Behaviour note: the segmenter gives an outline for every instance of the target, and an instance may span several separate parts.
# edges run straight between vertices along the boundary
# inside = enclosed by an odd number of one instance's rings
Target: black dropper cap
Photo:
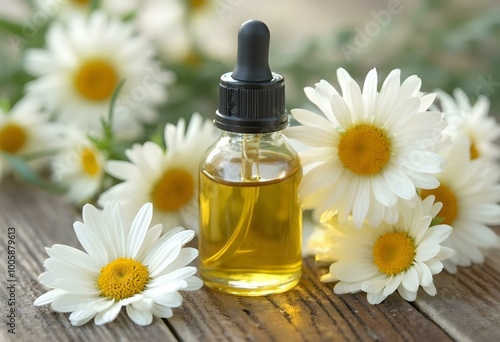
[[[215,124],[218,128],[227,131],[241,133],[263,133],[279,131],[287,127],[288,123],[288,118],[285,108],[285,96],[284,79],[281,75],[271,72],[268,62],[270,35],[268,27],[262,22],[257,20],[249,20],[242,25],[238,34],[238,45],[237,62],[234,70],[221,76],[219,92],[219,108],[216,113]]]

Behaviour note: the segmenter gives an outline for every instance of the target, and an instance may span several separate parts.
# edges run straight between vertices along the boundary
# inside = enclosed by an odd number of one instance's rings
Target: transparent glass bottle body
[[[200,233],[199,246],[200,273],[206,286],[217,290],[234,294],[252,296],[283,292],[295,286],[300,279],[302,258],[301,253],[302,211],[296,194],[302,175],[300,160],[297,154],[279,132],[259,134],[247,134],[224,132],[220,139],[209,149],[201,166],[199,187],[200,211]]]

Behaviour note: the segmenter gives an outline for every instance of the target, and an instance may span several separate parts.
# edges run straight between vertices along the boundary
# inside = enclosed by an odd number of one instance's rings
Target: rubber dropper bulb
[[[238,34],[238,41],[237,62],[232,74],[233,78],[240,81],[253,82],[262,82],[272,80],[273,76],[269,66],[268,60],[270,40],[270,32],[268,28],[263,22],[256,20],[248,20],[241,27]]]

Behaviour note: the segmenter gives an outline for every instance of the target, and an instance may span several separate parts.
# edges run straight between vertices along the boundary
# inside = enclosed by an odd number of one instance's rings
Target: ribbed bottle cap
[[[278,131],[288,127],[288,118],[285,108],[285,94],[284,79],[281,75],[271,72],[268,62],[270,35],[269,29],[262,21],[251,20],[244,23],[241,27],[238,34],[238,46],[237,63],[233,71],[221,76],[219,91],[219,108],[216,114],[215,125],[222,130],[241,133],[262,133]]]

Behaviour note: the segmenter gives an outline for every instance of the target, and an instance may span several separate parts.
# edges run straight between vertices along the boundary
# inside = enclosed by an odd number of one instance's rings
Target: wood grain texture
[[[459,268],[458,272],[454,275],[442,272],[435,277],[435,284],[438,290],[438,295],[433,297],[423,294],[417,299],[415,306],[438,324],[451,336],[456,340],[469,341],[495,342],[500,341],[500,249],[490,251],[484,264],[465,268]],[[496,228],[497,233],[500,232],[500,228]]]
[[[68,314],[54,312],[49,306],[37,307],[33,306],[34,299],[49,290],[37,282],[38,275],[44,271],[43,263],[48,257],[44,247],[59,243],[81,248],[72,227],[73,222],[80,217],[77,212],[60,198],[37,188],[11,180],[0,182],[0,227],[2,236],[0,246],[0,260],[5,266],[7,261],[6,254],[7,227],[16,227],[16,273],[18,281],[16,283],[16,336],[7,332],[6,323],[6,299],[8,295],[6,285],[7,267],[2,265],[2,286],[0,291],[2,307],[2,326],[0,332],[0,341],[149,341],[153,339],[164,341],[175,341],[176,339],[161,319],[156,319],[154,323],[147,327],[141,327],[134,324],[123,311],[115,321],[107,325],[98,327],[93,324],[87,324],[81,327],[72,327],[68,319]]]
[[[327,269],[316,264],[311,257],[305,260],[302,280],[297,287],[286,293],[261,297],[235,297],[215,292],[205,288],[186,296],[183,306],[169,321],[171,326],[183,340],[188,341],[357,341],[379,340],[384,341],[446,341],[451,340],[442,329],[397,295],[393,295],[381,304],[376,306],[370,305],[363,294],[337,296],[333,293],[331,284],[320,283],[319,278]]]
[[[72,227],[73,222],[80,219],[80,214],[58,196],[10,179],[0,183],[0,260],[6,264],[6,232],[8,227],[16,227],[17,282],[16,287],[16,335],[7,334],[5,308],[2,304],[0,341],[170,341],[174,340],[191,341],[424,341],[500,341],[500,250],[492,251],[485,264],[461,269],[457,275],[442,273],[434,278],[439,293],[433,298],[420,291],[416,303],[408,303],[394,293],[381,304],[374,306],[367,303],[365,294],[335,296],[332,290],[333,285],[321,283],[318,278],[328,270],[326,266],[315,263],[311,258],[305,259],[300,285],[287,293],[261,297],[239,297],[222,294],[204,288],[199,291],[183,293],[184,305],[174,310],[174,317],[164,321],[157,319],[148,327],[137,326],[123,313],[110,324],[98,328],[92,323],[79,327],[71,327],[67,315],[55,312],[49,306],[35,307],[32,302],[47,290],[36,279],[43,270],[43,262],[48,257],[44,247],[60,243],[80,248]],[[7,269],[3,265],[1,299],[4,304],[8,294],[5,284]]]

